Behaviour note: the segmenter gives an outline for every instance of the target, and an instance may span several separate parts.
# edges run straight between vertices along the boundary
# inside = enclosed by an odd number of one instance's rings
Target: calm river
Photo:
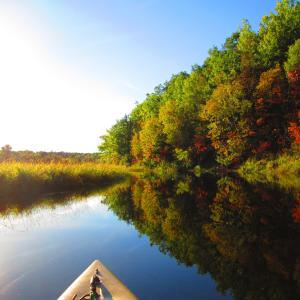
[[[25,299],[56,299],[93,260],[99,259],[113,272],[141,299],[196,299],[298,299],[300,287],[300,212],[297,192],[285,192],[262,186],[249,186],[239,179],[227,178],[218,179],[206,178],[193,181],[188,177],[176,182],[163,183],[156,179],[133,180],[96,192],[48,195],[39,199],[15,199],[1,203],[0,218],[0,299],[12,300]]]

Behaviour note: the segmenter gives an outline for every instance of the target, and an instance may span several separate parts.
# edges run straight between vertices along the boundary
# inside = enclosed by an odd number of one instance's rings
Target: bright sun
[[[112,99],[122,99],[121,95],[116,94],[114,89],[96,80],[92,79],[75,65],[67,65],[51,52],[51,40],[47,35],[47,30],[34,27],[30,21],[18,14],[0,10],[0,80],[1,84],[0,93],[1,108],[0,125],[1,130],[0,139],[0,145],[11,144],[14,150],[57,150],[87,152],[96,151],[99,137],[113,121],[111,115],[122,115],[126,109],[123,104],[117,105],[112,105]]]

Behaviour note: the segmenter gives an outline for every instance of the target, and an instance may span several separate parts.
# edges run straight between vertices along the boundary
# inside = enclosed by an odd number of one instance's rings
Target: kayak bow
[[[123,283],[98,260],[95,260],[67,289],[57,300],[69,300],[90,299],[88,295],[90,291],[90,281],[98,268],[98,273],[101,280],[101,290],[98,286],[97,293],[104,296],[99,298],[99,299],[128,300],[136,300],[138,299]],[[86,294],[87,298],[83,298]]]

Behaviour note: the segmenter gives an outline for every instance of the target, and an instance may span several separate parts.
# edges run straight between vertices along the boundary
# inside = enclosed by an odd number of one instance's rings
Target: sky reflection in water
[[[161,253],[156,246],[152,248],[147,237],[139,235],[133,226],[119,220],[101,201],[101,196],[90,196],[85,199],[70,201],[64,204],[54,204],[51,208],[42,205],[32,209],[15,214],[13,210],[0,217],[0,298],[11,300],[24,299],[56,299],[72,281],[95,259],[100,259],[135,293],[142,299],[228,299],[231,297],[222,297],[215,289],[215,284],[209,275],[198,276],[195,268],[187,268],[182,265],[178,265],[175,259]]]

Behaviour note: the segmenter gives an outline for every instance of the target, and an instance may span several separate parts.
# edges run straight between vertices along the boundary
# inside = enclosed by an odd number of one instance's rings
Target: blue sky
[[[265,0],[224,1],[160,0],[37,0],[0,0],[0,38],[1,42],[0,59],[0,79],[5,89],[1,92],[0,145],[8,143],[16,150],[20,149],[92,152],[96,151],[99,138],[115,121],[131,111],[136,101],[142,101],[145,94],[152,91],[155,86],[166,81],[174,74],[183,70],[190,71],[192,65],[202,63],[211,47],[221,45],[227,37],[239,27],[243,18],[248,18],[254,29],[258,29],[261,16],[269,14],[274,8],[277,1]]]

